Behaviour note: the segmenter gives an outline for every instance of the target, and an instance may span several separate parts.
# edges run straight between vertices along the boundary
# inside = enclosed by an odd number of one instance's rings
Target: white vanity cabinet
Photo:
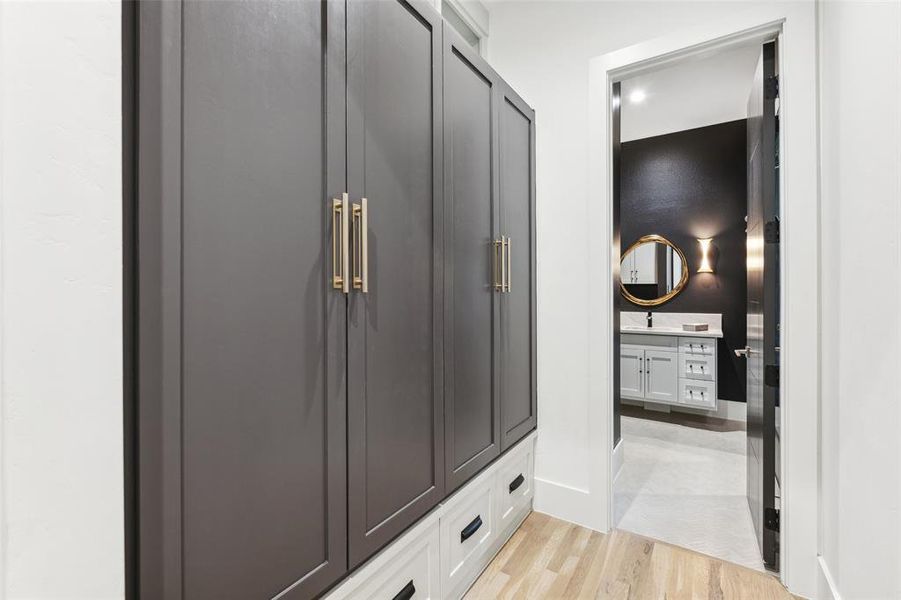
[[[717,406],[716,349],[717,338],[689,337],[659,333],[652,330],[646,333],[622,333],[620,353],[620,396],[626,399],[714,410]]]

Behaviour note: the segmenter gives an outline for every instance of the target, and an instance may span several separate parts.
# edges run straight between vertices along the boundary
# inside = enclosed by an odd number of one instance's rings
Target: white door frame
[[[605,532],[613,525],[612,455],[613,451],[613,352],[612,141],[611,135],[612,83],[631,75],[657,69],[676,61],[733,46],[778,38],[777,61],[780,76],[781,242],[782,367],[780,397],[782,416],[782,530],[780,536],[780,578],[792,592],[814,598],[817,589],[819,334],[819,236],[816,26],[813,4],[794,3],[773,7],[772,14],[739,15],[726,22],[704,25],[597,57],[590,62],[589,95],[590,166],[588,218],[598,235],[588,237],[589,264],[596,266],[598,276],[587,277],[589,316],[589,362],[595,367],[589,372],[590,488],[592,519]]]

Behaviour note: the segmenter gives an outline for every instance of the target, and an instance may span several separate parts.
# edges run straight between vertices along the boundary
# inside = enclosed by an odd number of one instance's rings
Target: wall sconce
[[[699,242],[701,249],[701,261],[697,273],[714,273],[714,270],[711,264],[711,250],[712,238],[698,238],[697,241]]]

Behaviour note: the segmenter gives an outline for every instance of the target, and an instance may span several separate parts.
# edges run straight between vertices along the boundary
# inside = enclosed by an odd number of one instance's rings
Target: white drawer
[[[696,355],[714,355],[717,341],[713,338],[705,338],[681,337],[679,340],[679,350],[681,354]]]
[[[524,511],[528,511],[534,489],[534,439],[530,438],[522,442],[517,446],[509,451],[509,455],[503,458],[498,470],[496,481],[498,502],[498,530],[503,533],[518,524],[522,517]]]
[[[715,380],[716,370],[716,357],[712,355],[696,355],[680,353],[679,359],[680,371],[680,377],[691,379],[695,379],[712,381]]]
[[[395,541],[363,566],[328,596],[326,600],[391,600],[398,598],[409,600],[440,600],[442,596],[440,591],[439,538],[439,519],[433,514]]]
[[[716,409],[716,384],[711,381],[683,379],[679,379],[679,402],[684,405],[702,408]]]
[[[456,598],[461,596],[493,556],[493,544],[498,534],[496,512],[496,473],[484,473],[448,501],[440,520],[441,584],[445,598]]]

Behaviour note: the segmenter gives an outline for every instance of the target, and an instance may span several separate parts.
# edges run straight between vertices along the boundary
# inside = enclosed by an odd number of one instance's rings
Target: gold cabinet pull
[[[353,285],[354,289],[360,290],[364,293],[368,293],[368,202],[364,196],[359,203],[354,203],[352,208],[353,216]]]
[[[512,260],[511,258],[512,254],[512,238],[508,237],[507,236],[505,246],[506,244],[506,264],[505,271],[506,277],[505,290],[508,294],[511,290],[511,282]]]
[[[496,292],[504,292],[504,276],[503,272],[504,264],[504,238],[493,240],[493,284]]]
[[[349,224],[347,207],[348,199],[348,193],[343,193],[341,199],[332,198],[332,240],[333,264],[332,287],[345,293],[349,293],[349,280],[347,276],[348,268],[348,236]]]

